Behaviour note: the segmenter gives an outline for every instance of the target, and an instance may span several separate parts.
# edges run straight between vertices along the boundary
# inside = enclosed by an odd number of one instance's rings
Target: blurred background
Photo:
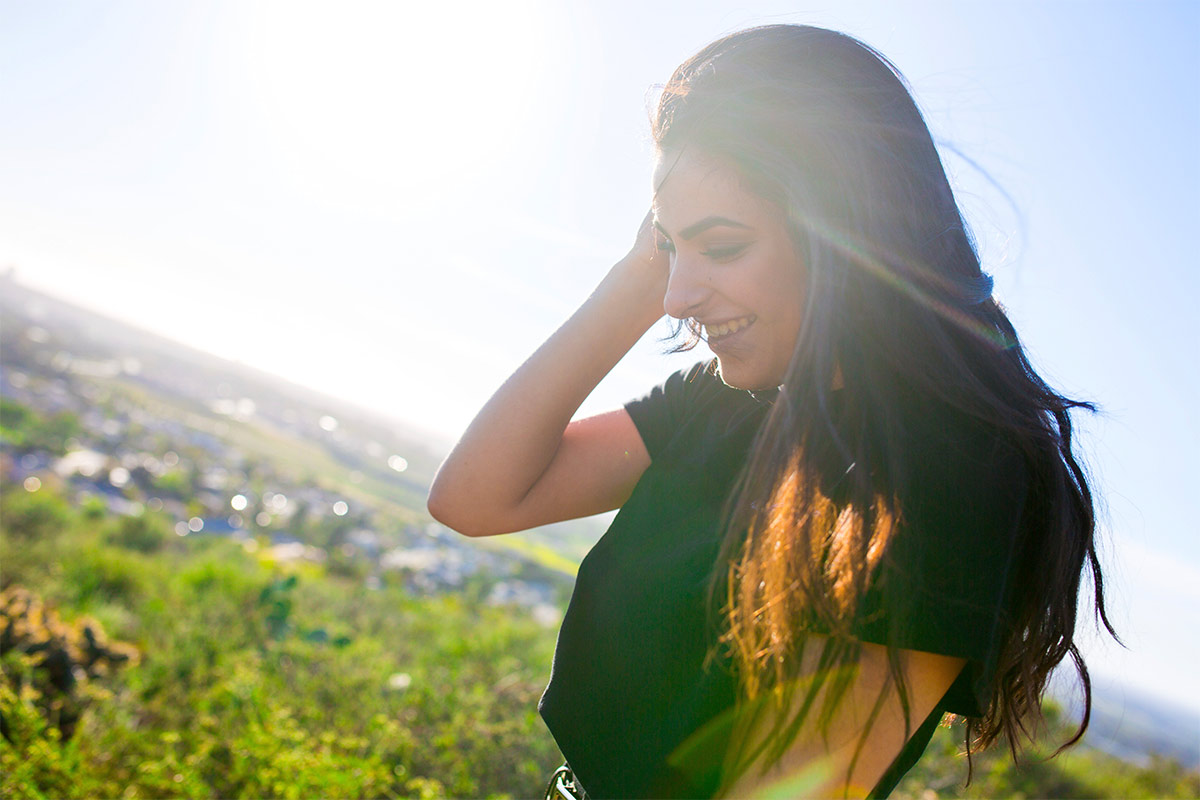
[[[5,522],[1,579],[11,619],[29,620],[43,600],[62,614],[53,635],[86,676],[59,688],[7,638],[6,753],[28,760],[28,743],[59,730],[67,702],[93,740],[152,764],[142,794],[282,794],[294,774],[314,775],[309,790],[338,795],[351,753],[368,794],[527,794],[558,755],[533,713],[575,564],[605,526],[603,518],[483,543],[457,541],[425,516],[422,497],[437,461],[500,382],[572,312],[629,244],[649,202],[649,108],[676,64],[719,35],[756,24],[793,21],[843,29],[882,51],[905,75],[934,132],[985,263],[1038,369],[1062,391],[1100,404],[1100,415],[1079,418],[1079,442],[1104,505],[1102,535],[1108,605],[1126,648],[1103,638],[1085,618],[1084,651],[1098,688],[1094,749],[1166,775],[1162,753],[1194,771],[1200,763],[1200,545],[1195,519],[1198,379],[1193,299],[1200,291],[1191,238],[1200,223],[1200,7],[1191,2],[831,2],[653,3],[521,0],[506,3],[0,2],[0,266]],[[318,689],[349,657],[378,701],[331,711],[354,741],[312,742],[311,760],[270,774],[299,710],[251,698]],[[709,353],[664,356],[664,321],[598,387],[581,414],[616,407]],[[88,744],[68,733],[64,751],[12,779],[17,791],[88,772]],[[171,737],[181,725],[151,700],[169,684],[177,705],[211,716],[214,738],[202,746]],[[478,652],[417,620],[428,615],[505,630]],[[233,602],[182,640],[156,638],[183,607]],[[449,674],[454,658],[508,665],[501,674]],[[111,637],[112,666],[85,646],[87,625]],[[486,706],[466,686],[483,686],[506,707]],[[1074,696],[1066,680],[1054,692],[1069,715]],[[137,773],[95,778],[98,794]],[[185,680],[181,652],[208,671]],[[946,790],[927,773],[913,792]],[[397,654],[395,640],[411,641],[410,663]]]

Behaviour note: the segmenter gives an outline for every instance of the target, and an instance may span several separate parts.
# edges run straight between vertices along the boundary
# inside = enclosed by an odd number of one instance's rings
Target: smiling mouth
[[[752,315],[713,325],[703,324],[703,328],[706,340],[710,342],[716,341],[732,335],[744,329],[753,323],[757,318]]]

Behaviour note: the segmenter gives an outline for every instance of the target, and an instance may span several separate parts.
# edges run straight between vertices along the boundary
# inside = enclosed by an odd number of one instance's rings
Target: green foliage
[[[166,472],[159,476],[153,481],[153,489],[159,495],[181,499],[191,498],[195,493],[196,489],[194,472],[183,468],[177,468]]]
[[[116,546],[145,553],[158,552],[170,538],[171,531],[166,519],[160,515],[149,513],[119,518],[109,529],[107,541]]]
[[[293,574],[285,578],[273,582],[262,590],[259,597],[259,605],[266,608],[264,619],[266,623],[268,636],[272,639],[280,639],[287,635],[292,630],[293,626],[289,618],[292,610],[292,593],[298,582],[297,576]]]
[[[92,496],[83,500],[80,510],[83,519],[90,522],[99,522],[105,518],[107,511],[104,501],[98,497]]]
[[[413,597],[394,587],[370,593],[362,585],[310,572],[285,574],[226,538],[169,536],[153,517],[90,521],[43,489],[36,504],[22,491],[9,493],[24,506],[52,509],[38,524],[56,545],[36,558],[17,559],[12,577],[8,558],[39,543],[11,536],[7,512],[0,535],[6,582],[21,581],[71,620],[87,613],[105,621],[111,634],[136,645],[141,660],[88,682],[88,693],[72,737],[64,738],[54,726],[26,664],[6,663],[0,698],[6,738],[0,740],[0,795],[19,797],[493,797],[533,795],[561,757],[534,710],[552,654],[554,632],[507,612],[454,597]]]
[[[129,606],[136,605],[137,601],[144,596],[153,580],[153,567],[137,554],[97,544],[84,545],[76,551],[71,558],[63,559],[63,587],[71,605],[79,609],[87,609],[95,602],[115,602]]]
[[[113,669],[136,661],[139,655],[135,649],[124,643],[110,643],[104,629],[96,620],[85,617],[67,625],[36,596],[21,587],[13,586],[0,593],[0,662],[16,696],[22,697],[24,703],[36,706],[61,739],[71,739],[83,710],[96,693],[92,682],[106,675]],[[9,737],[7,722],[0,714],[0,732]]]
[[[27,492],[21,489],[11,489],[3,494],[1,518],[5,535],[24,541],[53,539],[66,527],[71,515],[70,509],[63,499],[50,491]]]
[[[11,399],[0,397],[0,439],[11,444],[19,452],[43,451],[56,455],[65,454],[67,442],[72,438],[80,435],[82,428],[76,415],[68,411],[62,411],[46,416]]]
[[[56,798],[73,796],[79,761],[76,748],[62,744],[59,730],[50,724],[36,704],[38,697],[36,690],[29,686],[16,689],[6,681],[0,681],[0,718],[3,722],[4,738],[0,740],[0,796],[19,798]]]

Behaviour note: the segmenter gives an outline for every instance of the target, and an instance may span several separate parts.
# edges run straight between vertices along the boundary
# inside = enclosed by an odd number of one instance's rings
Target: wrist
[[[666,287],[666,276],[660,266],[635,257],[631,254],[615,263],[597,290],[610,296],[632,323],[640,327],[640,336],[665,314],[663,303]]]

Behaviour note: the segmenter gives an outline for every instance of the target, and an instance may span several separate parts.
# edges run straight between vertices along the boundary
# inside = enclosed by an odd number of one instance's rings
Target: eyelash
[[[747,242],[740,244],[732,245],[721,247],[711,247],[700,254],[716,261],[726,261],[731,260],[739,255],[749,246]],[[664,252],[671,254],[675,253],[676,249],[674,245],[668,240],[662,240],[657,245],[658,249]]]
[[[702,252],[703,255],[717,261],[724,261],[731,260],[741,254],[746,248],[748,244],[738,244],[721,247],[712,247]]]

